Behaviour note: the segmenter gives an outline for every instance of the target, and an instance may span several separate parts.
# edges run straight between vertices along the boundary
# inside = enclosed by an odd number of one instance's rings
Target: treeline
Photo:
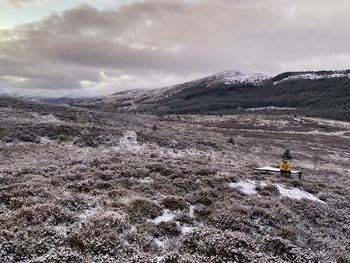
[[[285,79],[289,77],[300,75],[309,74],[314,74],[318,76],[322,76],[334,74],[350,74],[350,70],[340,70],[336,71],[332,70],[324,70],[320,71],[294,71],[286,72],[279,74],[271,79],[274,82],[279,81]]]
[[[336,119],[350,121],[350,79],[346,77],[337,77],[339,78],[307,79],[294,79],[282,82],[274,86],[272,82],[268,82],[261,86],[256,86],[252,84],[240,84],[209,86],[202,85],[190,87],[165,99],[150,103],[141,105],[140,110],[150,112],[177,113],[181,114],[194,113],[200,113],[204,114],[219,113],[236,112],[241,109],[258,108],[272,106],[282,108],[297,108],[298,111],[310,116]]]

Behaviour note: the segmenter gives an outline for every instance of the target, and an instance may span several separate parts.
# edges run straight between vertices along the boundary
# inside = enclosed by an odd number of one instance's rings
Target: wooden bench
[[[267,166],[264,167],[254,168],[253,169],[258,171],[267,173],[270,172],[276,172],[280,173],[281,171],[281,169],[279,168]],[[291,173],[291,175],[297,175],[299,179],[301,179],[302,173],[301,171],[296,170],[292,170]]]

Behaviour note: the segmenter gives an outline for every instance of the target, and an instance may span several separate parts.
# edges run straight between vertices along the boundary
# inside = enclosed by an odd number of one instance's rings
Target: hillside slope
[[[271,78],[254,73],[249,74],[257,78],[250,79],[247,75],[237,73],[238,77],[228,78],[223,72],[212,76],[167,88],[152,90],[137,90],[118,93],[98,99],[84,101],[79,105],[89,107],[100,107],[110,110],[131,110],[155,113],[200,113],[204,114],[237,112],[237,109],[245,109],[271,106],[285,108],[297,108],[297,112],[314,116],[332,118],[342,120],[350,120],[350,84],[349,71],[321,71],[317,72],[286,72]]]
[[[162,120],[146,114],[123,114],[27,102],[5,98],[0,101],[0,262],[133,262],[158,263],[266,262],[272,263],[295,262],[341,263],[350,261],[350,174],[350,123],[310,118],[298,120],[289,116],[239,115],[223,116],[170,116]],[[302,179],[282,177],[278,174],[258,174],[252,169],[258,166],[277,165],[286,147],[291,149],[293,168],[304,171]]]

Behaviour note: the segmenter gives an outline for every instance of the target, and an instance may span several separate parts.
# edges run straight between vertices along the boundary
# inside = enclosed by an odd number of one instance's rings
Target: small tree
[[[233,137],[230,137],[227,142],[227,143],[235,145],[235,143]]]
[[[285,158],[291,160],[289,159],[293,159],[293,155],[292,157],[289,147],[288,149],[287,147],[283,153],[282,158]]]

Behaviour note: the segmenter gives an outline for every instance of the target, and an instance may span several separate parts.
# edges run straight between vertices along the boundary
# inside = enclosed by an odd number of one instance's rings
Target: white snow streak
[[[324,203],[326,202],[322,201],[318,198],[312,194],[305,191],[301,190],[297,188],[291,188],[289,189],[284,187],[284,186],[277,184],[276,185],[279,191],[282,196],[288,197],[292,199],[296,199],[300,200],[301,199],[307,199],[319,202]]]
[[[255,189],[255,182],[250,180],[246,180],[248,181],[240,181],[236,183],[229,183],[230,188],[231,187],[240,189],[242,192],[248,194],[248,195],[257,194],[256,190]]]
[[[302,190],[298,188],[286,188],[285,186],[278,184],[273,184],[271,185],[275,185],[278,189],[281,195],[292,199],[298,199],[296,200],[305,199],[322,203],[326,203],[312,194]],[[241,181],[234,183],[229,183],[229,187],[237,188],[244,193],[251,195],[257,194],[256,187],[259,183],[261,186],[265,186],[268,184],[265,182],[257,182],[250,180],[246,180],[248,181]]]
[[[163,249],[165,249],[166,241],[167,240],[161,240],[157,238],[155,238],[153,239],[157,246]]]
[[[120,152],[129,152],[133,154],[141,154],[141,155],[153,153],[160,157],[164,157],[175,158],[180,159],[190,157],[206,157],[210,156],[215,158],[216,151],[207,152],[201,151],[194,149],[190,148],[182,150],[175,150],[171,148],[161,147],[154,143],[140,143],[137,139],[137,135],[135,131],[127,131],[119,140],[118,146],[114,147],[114,150]]]
[[[153,219],[149,219],[146,221],[151,222],[157,224],[161,223],[162,222],[167,222],[172,220],[175,216],[176,215],[169,210],[168,209],[164,209],[163,214]]]

